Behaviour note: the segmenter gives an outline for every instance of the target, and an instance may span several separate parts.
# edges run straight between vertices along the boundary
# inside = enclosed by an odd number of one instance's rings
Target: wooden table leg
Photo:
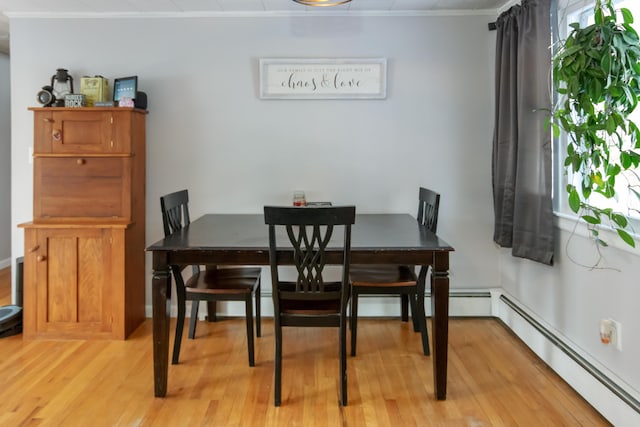
[[[152,305],[153,327],[153,350],[154,372],[154,379],[155,397],[166,397],[168,372],[169,350],[170,310],[170,296],[171,282],[169,270],[154,270],[152,282]]]
[[[433,260],[433,267],[431,279],[432,328],[433,349],[434,384],[436,400],[446,400],[447,387],[448,334],[449,306],[449,278],[448,274],[449,266],[449,252],[435,252]]]

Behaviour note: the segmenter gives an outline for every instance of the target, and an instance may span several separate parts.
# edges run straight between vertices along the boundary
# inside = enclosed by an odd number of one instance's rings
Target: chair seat
[[[227,269],[215,269],[202,271],[191,276],[185,285],[187,293],[210,294],[244,294],[251,293],[257,285],[257,280],[261,272],[260,268],[229,268]]]
[[[417,278],[411,268],[407,266],[387,265],[352,265],[350,271],[350,275],[353,287],[365,286],[368,287],[394,287],[415,286]]]

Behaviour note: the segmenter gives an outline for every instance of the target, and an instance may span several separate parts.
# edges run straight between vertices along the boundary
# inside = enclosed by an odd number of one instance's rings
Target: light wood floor
[[[0,340],[0,426],[357,426],[601,426],[609,424],[500,323],[492,319],[450,319],[448,400],[434,401],[431,358],[421,355],[420,337],[397,319],[364,319],[359,324],[358,357],[348,357],[348,380],[349,406],[341,408],[338,403],[337,330],[317,328],[292,328],[284,331],[283,391],[281,408],[273,407],[273,323],[269,318],[264,320],[263,337],[256,340],[256,367],[250,368],[247,363],[245,330],[243,319],[228,319],[213,323],[200,322],[197,340],[184,340],[180,365],[170,366],[167,398],[153,398],[151,321],[147,320],[127,341],[23,341],[21,335]],[[0,288],[5,277],[0,271]],[[0,300],[0,306],[10,302]]]

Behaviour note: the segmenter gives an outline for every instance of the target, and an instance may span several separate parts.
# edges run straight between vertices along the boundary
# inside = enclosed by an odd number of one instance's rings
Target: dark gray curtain
[[[554,239],[552,201],[552,148],[550,132],[543,126],[547,113],[537,110],[550,108],[549,76],[551,61],[550,0],[523,0],[522,4],[511,8],[497,19],[496,66],[496,106],[492,166],[495,219],[494,241],[502,247],[512,248],[513,256],[526,258],[551,265],[553,261]]]

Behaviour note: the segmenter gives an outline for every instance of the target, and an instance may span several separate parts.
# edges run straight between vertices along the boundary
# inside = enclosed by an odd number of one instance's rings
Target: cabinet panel
[[[34,112],[34,153],[51,153],[52,146],[51,141],[51,137],[53,125],[53,117],[51,108],[47,108]]]
[[[110,113],[105,113],[79,114],[72,112],[53,113],[54,122],[52,132],[52,152],[57,153],[89,153],[93,152],[100,153],[108,151],[111,139],[110,118]]]
[[[127,157],[118,158],[45,157],[36,157],[34,164],[34,215],[35,219],[85,217],[106,218],[130,218],[131,214],[130,177],[131,173],[131,159]]]
[[[109,314],[110,308],[108,291],[111,280],[105,281],[109,276],[109,246],[105,248],[107,236],[97,236],[78,239],[78,293],[77,298],[79,303],[77,312],[79,322],[102,322],[105,317]]]
[[[43,253],[46,258],[40,260],[38,272],[42,279],[37,282],[43,285],[38,291],[38,305],[44,307],[46,315],[39,319],[41,323],[60,322],[77,322],[77,265],[75,261],[77,257],[77,236],[54,236],[50,238],[45,235],[39,239],[44,245]],[[53,257],[48,256],[53,253]]]
[[[42,123],[36,119],[38,124],[43,125],[47,131],[35,133],[36,138],[34,149],[35,153],[102,153],[111,151],[111,112],[93,112],[89,114],[80,114],[74,111],[54,111],[42,117]]]
[[[47,153],[62,154],[119,153],[131,153],[131,111],[116,112],[98,109],[90,111],[74,109],[49,109],[35,112],[34,153],[39,154]]]
[[[28,300],[35,302],[35,322],[25,322],[25,335],[46,337],[51,335],[68,338],[79,338],[91,335],[108,337],[122,332],[113,330],[111,263],[112,259],[111,229],[107,228],[74,229],[54,228],[26,229],[25,244],[33,246],[26,248],[25,263],[32,262],[36,269],[25,271],[25,294],[29,294]]]

